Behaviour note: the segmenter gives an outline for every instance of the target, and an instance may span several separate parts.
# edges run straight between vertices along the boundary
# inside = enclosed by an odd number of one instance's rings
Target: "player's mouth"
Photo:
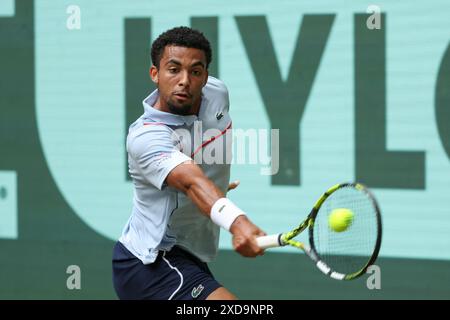
[[[185,92],[177,92],[173,94],[177,99],[178,100],[183,100],[183,101],[191,98],[191,95],[189,93]]]

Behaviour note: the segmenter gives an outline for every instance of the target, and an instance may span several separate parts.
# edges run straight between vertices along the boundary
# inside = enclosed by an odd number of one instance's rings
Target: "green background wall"
[[[241,186],[229,195],[268,233],[285,230],[299,222],[322,192],[334,183],[358,180],[371,187],[380,203],[383,214],[384,236],[378,264],[381,270],[381,290],[368,290],[365,277],[349,284],[326,279],[303,255],[286,248],[269,252],[256,259],[245,259],[232,252],[229,234],[222,233],[220,255],[212,267],[220,281],[243,299],[365,299],[450,298],[450,22],[447,1],[397,3],[377,1],[382,13],[380,30],[371,30],[366,27],[368,2],[354,1],[260,1],[256,7],[253,1],[194,1],[135,1],[105,0],[101,1],[1,0],[0,8],[0,299],[115,299],[111,279],[111,251],[131,210],[132,187],[126,173],[125,143],[126,127],[142,113],[141,100],[154,88],[147,76],[150,42],[162,31],[177,25],[191,25],[204,31],[213,44],[214,56],[210,71],[226,83],[229,90],[234,128],[280,129],[280,170],[276,176],[260,175],[261,164],[233,165],[232,179],[241,179]],[[81,269],[81,290],[69,290],[66,286],[68,265],[78,265]],[[81,28],[73,30],[66,27],[69,5],[78,5],[81,11]]]

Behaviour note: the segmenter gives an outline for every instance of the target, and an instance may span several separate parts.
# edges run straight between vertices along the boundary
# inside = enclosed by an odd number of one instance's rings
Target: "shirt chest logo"
[[[217,112],[216,115],[216,119],[219,120],[224,116],[223,113],[224,112]]]

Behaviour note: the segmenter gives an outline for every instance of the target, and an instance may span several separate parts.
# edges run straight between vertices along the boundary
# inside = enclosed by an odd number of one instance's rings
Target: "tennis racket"
[[[364,274],[369,266],[374,263],[378,255],[381,244],[382,230],[381,214],[377,203],[373,195],[364,185],[357,183],[344,183],[335,185],[326,191],[319,199],[305,220],[296,228],[289,232],[259,237],[256,239],[259,246],[264,249],[289,245],[303,250],[309,258],[311,258],[319,270],[333,279],[342,280],[352,280]],[[349,209],[353,214],[352,222],[345,231],[339,232],[333,230],[329,225],[329,215],[336,209]],[[309,231],[309,245],[293,239],[308,227]]]

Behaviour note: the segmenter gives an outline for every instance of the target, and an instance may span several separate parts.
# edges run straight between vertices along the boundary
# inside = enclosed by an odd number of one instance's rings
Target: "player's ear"
[[[157,85],[158,85],[159,79],[159,72],[156,66],[152,65],[149,71],[150,76],[153,82]]]

